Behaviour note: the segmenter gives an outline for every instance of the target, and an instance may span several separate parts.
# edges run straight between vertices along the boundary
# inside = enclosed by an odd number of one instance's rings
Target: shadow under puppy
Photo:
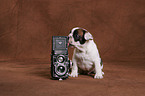
[[[93,40],[93,37],[86,29],[78,27],[76,27],[71,30],[69,36],[68,34],[69,42],[69,46],[73,46],[74,48],[74,50],[72,60],[73,64],[72,69],[72,71],[70,75],[72,77],[78,77],[78,69],[80,69],[84,71],[84,72],[89,74],[90,73],[94,71],[95,73],[94,78],[101,79],[103,78],[104,72],[102,72],[103,66],[101,62],[101,59],[96,45]]]

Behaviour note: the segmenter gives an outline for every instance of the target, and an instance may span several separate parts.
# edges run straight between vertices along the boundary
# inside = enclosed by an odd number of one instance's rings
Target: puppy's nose
[[[69,42],[68,45],[69,46],[70,46]]]

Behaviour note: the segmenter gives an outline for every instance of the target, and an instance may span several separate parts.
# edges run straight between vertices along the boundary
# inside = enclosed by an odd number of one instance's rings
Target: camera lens
[[[57,59],[58,62],[63,63],[64,61],[64,57],[63,56],[59,56]]]
[[[60,66],[57,68],[58,72],[63,73],[65,71],[65,67],[61,66]]]
[[[67,72],[67,67],[63,64],[60,63],[55,67],[55,71],[58,76],[62,76],[66,74]]]

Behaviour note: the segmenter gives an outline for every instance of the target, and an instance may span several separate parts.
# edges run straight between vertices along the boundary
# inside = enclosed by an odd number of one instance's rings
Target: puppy
[[[104,72],[102,72],[103,66],[102,64],[101,66],[101,59],[96,45],[93,40],[93,36],[85,29],[78,27],[76,27],[71,30],[69,36],[68,34],[69,42],[69,47],[70,45],[74,47],[74,51],[72,59],[73,64],[72,67],[72,71],[70,75],[72,77],[78,77],[78,69],[80,69],[84,71],[84,72],[88,72],[89,73],[93,71],[95,72],[94,78],[101,79],[103,78]]]

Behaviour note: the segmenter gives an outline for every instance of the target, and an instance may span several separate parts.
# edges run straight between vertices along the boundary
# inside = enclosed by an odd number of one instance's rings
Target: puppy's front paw
[[[103,78],[102,74],[95,74],[94,79],[102,79]]]
[[[73,71],[70,75],[72,77],[78,77],[78,72],[77,71]]]

